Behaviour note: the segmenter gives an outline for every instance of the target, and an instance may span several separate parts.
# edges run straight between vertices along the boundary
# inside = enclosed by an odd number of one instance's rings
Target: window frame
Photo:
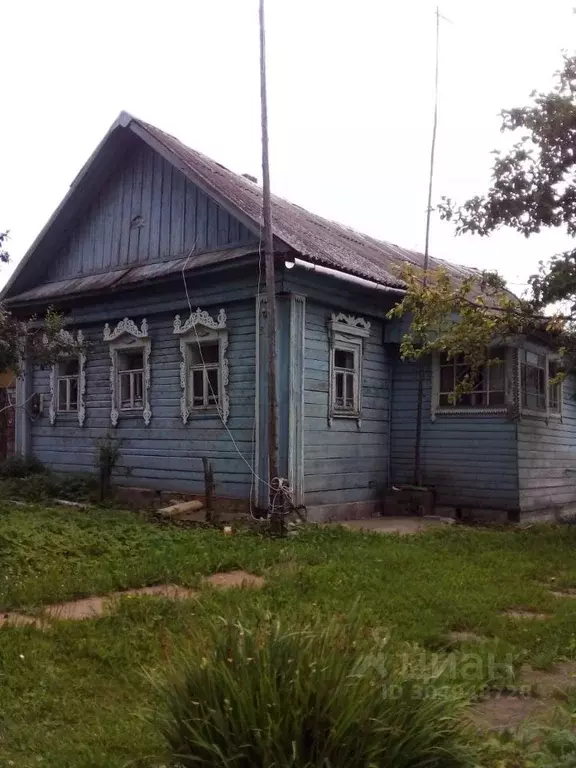
[[[57,413],[77,413],[79,405],[79,397],[78,397],[80,373],[80,364],[78,358],[74,357],[66,357],[56,363],[57,373],[56,381],[57,393]],[[78,365],[77,374],[68,375],[62,375],[60,368],[62,364],[73,360],[77,361]],[[75,406],[71,408],[71,385],[73,381],[76,383],[76,399]],[[62,381],[66,384],[65,407],[63,407],[61,395],[61,385]]]
[[[564,391],[563,380],[555,385],[558,389],[558,408],[551,408],[550,403],[551,386],[549,382],[552,377],[550,375],[550,368],[551,364],[558,364],[560,360],[559,355],[537,346],[528,344],[523,344],[517,348],[518,401],[520,413],[526,416],[548,420],[552,419],[557,420],[562,420],[563,416],[563,407]],[[522,371],[522,353],[532,353],[544,357],[545,361],[544,369],[544,386],[545,408],[540,409],[527,407],[523,405]]]
[[[357,317],[340,313],[333,313],[328,323],[329,345],[329,386],[328,409],[328,422],[331,427],[334,419],[355,419],[360,427],[362,412],[362,380],[364,349],[364,340],[370,336],[370,322],[361,317]],[[337,392],[336,377],[341,372],[346,373],[350,370],[353,382],[353,402],[352,407],[337,406]],[[354,364],[352,369],[339,369],[335,363],[336,351],[352,352]]]
[[[130,318],[124,317],[112,331],[108,322],[105,326],[103,338],[108,343],[110,359],[110,383],[111,397],[110,418],[112,426],[117,426],[120,417],[132,417],[141,415],[147,427],[150,423],[152,415],[150,400],[151,367],[150,363],[151,345],[146,317],[142,320],[140,330]],[[143,359],[142,380],[142,408],[122,408],[120,372],[119,364],[121,355],[135,350],[141,350]],[[140,372],[141,368],[133,370]]]
[[[432,356],[432,382],[431,417],[434,422],[437,415],[494,415],[507,414],[512,403],[513,387],[511,377],[513,369],[513,348],[500,344],[493,344],[489,350],[502,349],[503,353],[504,383],[504,403],[500,405],[483,405],[477,406],[456,404],[452,406],[440,404],[440,396],[447,393],[441,392],[440,379],[441,357],[440,352],[434,352]]]
[[[180,376],[181,390],[180,411],[183,424],[202,415],[219,417],[226,424],[229,417],[230,405],[228,392],[229,376],[229,364],[227,352],[229,342],[226,313],[224,309],[220,309],[215,319],[206,311],[198,308],[183,324],[178,314],[174,320],[173,333],[179,337],[180,353]],[[207,370],[218,370],[218,397],[215,403],[206,403],[208,389],[203,389],[203,405],[194,404],[193,386],[192,379],[194,371],[204,371],[203,382],[207,383]],[[218,363],[201,364],[193,362],[193,351],[203,344],[218,344]]]
[[[54,425],[58,417],[76,417],[81,428],[84,424],[86,416],[85,394],[86,390],[86,362],[85,339],[82,331],[78,330],[75,337],[72,332],[62,329],[57,333],[61,341],[67,347],[78,347],[78,355],[63,355],[51,366],[49,386],[50,390],[49,419],[50,425]],[[60,409],[60,381],[64,379],[69,380],[73,378],[77,379],[77,409]],[[76,358],[78,362],[78,376],[68,377],[60,376],[60,363]],[[67,384],[67,395],[69,400],[69,388]]]
[[[117,365],[117,381],[119,410],[124,413],[129,412],[140,411],[144,409],[144,351],[143,347],[137,347],[133,346],[129,348],[124,347],[116,349]],[[133,352],[137,349],[142,358],[142,366],[135,368],[125,368],[121,367],[122,357]],[[126,377],[129,383],[129,407],[124,406],[123,388],[122,383]],[[134,405],[137,398],[136,391],[136,375],[140,378],[140,395],[141,405]]]

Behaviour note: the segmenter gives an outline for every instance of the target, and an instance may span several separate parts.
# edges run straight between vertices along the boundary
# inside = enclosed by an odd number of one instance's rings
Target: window
[[[521,406],[526,409],[531,410],[546,410],[546,368],[547,362],[545,354],[539,354],[522,349],[519,350],[520,370],[521,396]]]
[[[86,386],[86,346],[83,332],[79,330],[75,334],[62,328],[59,332],[60,340],[67,351],[58,361],[51,366],[50,381],[50,397],[48,413],[50,425],[54,425],[59,415],[74,414],[80,426],[84,425],[86,414],[85,398]],[[71,353],[74,348],[78,350],[77,354]]]
[[[77,412],[79,400],[79,382],[80,366],[78,358],[72,358],[60,361],[57,365],[58,369],[58,380],[57,384],[58,388],[58,412]]]
[[[144,406],[143,397],[143,383],[144,369],[143,350],[138,350],[128,351],[120,350],[118,353],[118,375],[120,398],[120,409],[124,411],[129,410],[142,410]]]
[[[196,342],[189,345],[188,358],[190,362],[189,377],[189,406],[193,409],[202,409],[215,408],[219,403],[220,379],[220,364],[219,341],[214,342]]]
[[[150,423],[152,414],[149,397],[151,374],[150,364],[151,342],[149,337],[147,320],[143,318],[140,329],[130,318],[123,318],[112,331],[107,323],[104,329],[104,341],[108,342],[111,362],[110,374],[111,394],[111,407],[110,416],[112,425],[116,427],[121,413],[128,416],[140,413],[147,427]]]
[[[501,408],[505,406],[505,359],[506,351],[502,347],[490,350],[489,356],[494,362],[485,366],[473,373],[470,365],[465,362],[461,355],[450,359],[444,354],[439,357],[439,388],[438,405],[442,408]],[[464,383],[472,383],[470,391],[461,394],[455,401],[454,396],[457,386]]]
[[[173,332],[180,337],[181,364],[180,365],[182,394],[180,404],[182,420],[185,425],[191,416],[210,412],[227,424],[229,413],[229,400],[227,392],[229,377],[228,359],[226,354],[228,346],[228,331],[226,327],[226,313],[222,308],[214,319],[206,310],[196,309],[184,323],[178,314],[175,318]]]
[[[357,356],[356,351],[345,349],[333,348],[333,375],[334,409],[335,411],[355,413],[357,408],[358,378],[359,374],[357,363]]]
[[[359,422],[361,415],[363,348],[364,339],[368,337],[370,332],[370,323],[363,319],[339,313],[332,315],[328,324],[330,344],[329,403],[328,420],[331,425],[334,418],[356,418]]]
[[[552,359],[545,353],[541,352],[537,353],[526,349],[519,349],[520,379],[520,400],[521,406],[524,410],[545,413],[552,413],[561,414],[562,382],[550,383],[560,372],[558,361]]]

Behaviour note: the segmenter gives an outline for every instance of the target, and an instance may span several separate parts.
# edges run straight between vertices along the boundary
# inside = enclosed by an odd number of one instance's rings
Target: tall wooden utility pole
[[[429,267],[429,247],[432,204],[433,180],[434,173],[436,140],[438,116],[439,54],[440,13],[437,5],[436,12],[436,33],[434,111],[430,155],[429,178],[426,218],[425,241],[423,268],[423,285],[426,287]],[[422,472],[421,449],[422,438],[425,361],[421,358],[418,363],[418,378],[415,446],[414,465],[414,485],[422,486]]]
[[[265,261],[266,307],[268,347],[268,463],[270,484],[278,475],[277,410],[276,371],[276,303],[274,256],[274,248],[271,209],[270,176],[269,171],[267,98],[264,0],[260,0],[259,7],[260,37],[260,83],[261,105],[262,163],[263,193],[263,222]]]

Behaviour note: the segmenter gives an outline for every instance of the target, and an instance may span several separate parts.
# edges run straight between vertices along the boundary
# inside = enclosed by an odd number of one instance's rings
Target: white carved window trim
[[[86,414],[85,396],[86,388],[86,374],[85,370],[86,362],[86,354],[84,346],[84,337],[81,330],[78,331],[75,339],[72,333],[62,328],[58,334],[62,343],[68,347],[78,346],[78,406],[77,411],[59,411],[58,403],[59,378],[58,373],[59,363],[55,363],[51,368],[49,385],[50,389],[49,421],[51,425],[55,424],[58,412],[64,415],[77,413],[78,424],[82,427],[84,425]],[[63,355],[61,359],[72,358],[74,355]]]
[[[152,414],[150,404],[150,389],[151,371],[150,364],[151,342],[148,331],[148,324],[146,318],[142,320],[140,330],[130,318],[126,317],[116,325],[113,331],[108,323],[105,325],[103,337],[104,341],[108,343],[111,363],[110,368],[111,402],[110,420],[113,426],[117,425],[121,411],[119,407],[120,391],[118,371],[119,354],[137,349],[142,349],[143,355],[143,389],[142,394],[143,400],[142,417],[146,426],[150,424]],[[127,415],[133,415],[139,413],[140,409],[123,412]]]
[[[215,320],[206,310],[196,309],[183,324],[180,317],[176,315],[174,320],[173,333],[179,336],[181,362],[180,363],[180,380],[182,392],[180,407],[182,420],[185,425],[191,415],[203,413],[217,413],[226,425],[229,415],[229,397],[228,393],[229,375],[229,364],[227,356],[228,340],[228,332],[226,324],[226,314],[224,309],[220,309]],[[217,341],[219,346],[219,401],[217,405],[211,406],[194,407],[190,395],[189,372],[191,365],[190,349],[193,344]]]
[[[329,396],[328,419],[329,425],[332,425],[334,418],[343,419],[356,419],[359,427],[361,424],[362,400],[362,382],[364,339],[370,337],[370,322],[361,317],[357,317],[340,313],[333,313],[328,323],[329,339]],[[353,408],[349,409],[340,408],[336,406],[336,386],[335,381],[337,373],[335,365],[335,354],[337,350],[350,351],[354,354],[354,368],[350,369],[353,373],[353,390],[354,399]]]

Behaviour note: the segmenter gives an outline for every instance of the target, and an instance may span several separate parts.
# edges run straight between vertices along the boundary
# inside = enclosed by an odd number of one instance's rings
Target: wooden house
[[[66,332],[81,342],[83,352],[48,369],[28,364],[17,386],[18,405],[39,394],[43,408],[32,418],[24,406],[16,411],[16,445],[19,452],[35,455],[58,472],[93,471],[97,442],[108,434],[121,439],[117,482],[162,491],[203,492],[202,457],[212,461],[218,495],[256,506],[267,506],[266,346],[262,276],[261,188],[253,180],[232,172],[156,128],[122,112],[72,184],[70,190],[13,275],[2,295],[11,310],[22,315],[39,314],[51,305],[65,314]],[[310,520],[377,515],[389,486],[413,481],[416,427],[417,367],[398,358],[401,324],[386,317],[405,289],[397,270],[403,262],[422,264],[422,255],[359,233],[276,197],[272,205],[278,310],[279,463],[281,475],[289,480],[295,503],[306,507]],[[422,464],[424,482],[434,488],[438,505],[499,518],[519,519],[522,515],[568,513],[576,503],[576,412],[573,380],[551,387],[556,362],[546,348],[526,340],[500,350],[503,362],[486,370],[476,390],[453,406],[449,395],[460,372],[459,361],[431,360],[426,363]],[[458,277],[471,270],[432,259]]]

